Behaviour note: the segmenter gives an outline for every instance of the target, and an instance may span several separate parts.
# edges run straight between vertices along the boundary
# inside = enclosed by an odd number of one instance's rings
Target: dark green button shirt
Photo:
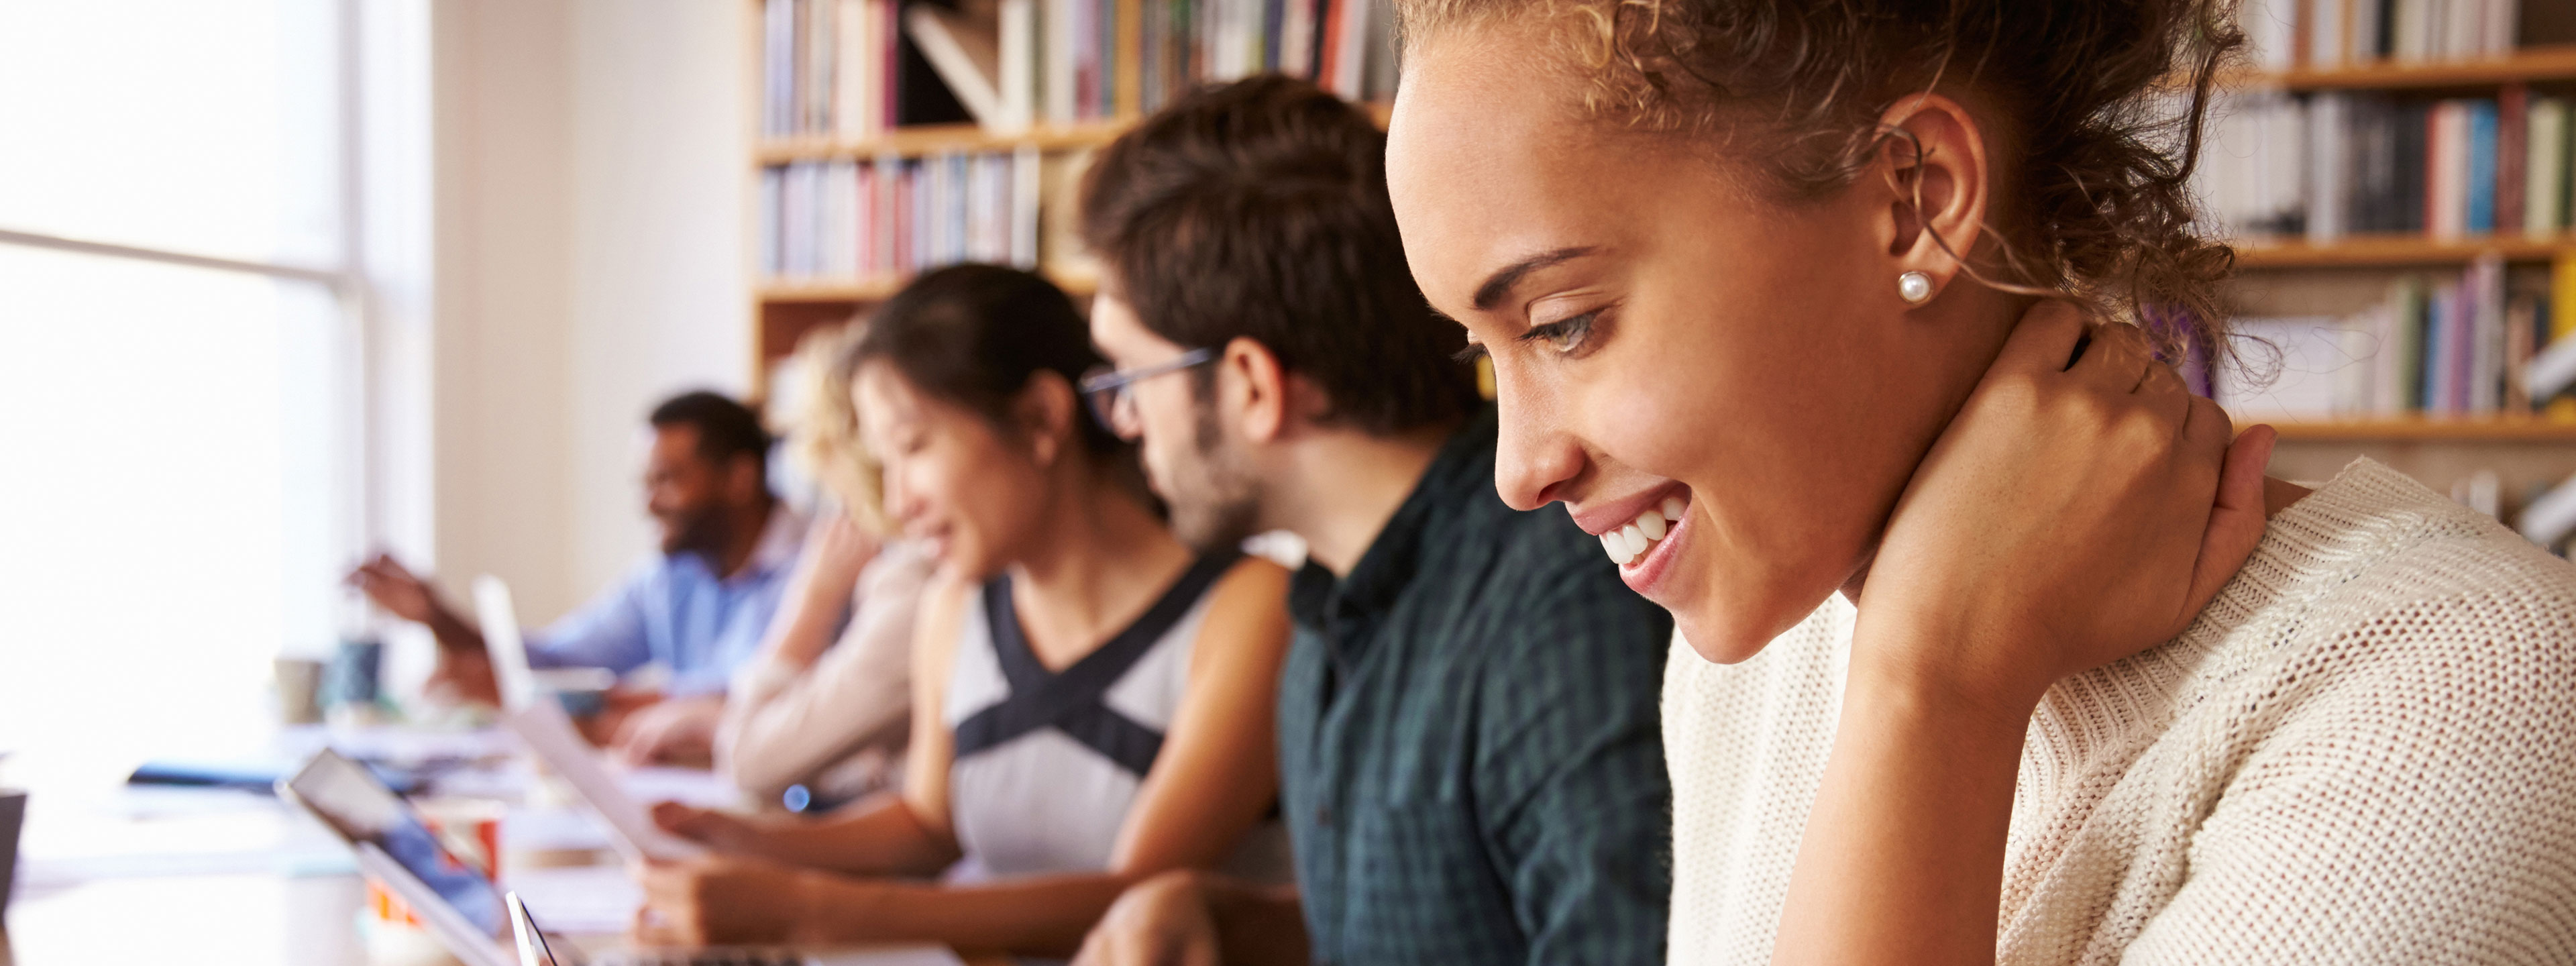
[[[1513,512],[1494,491],[1496,427],[1490,407],[1450,442],[1344,581],[1313,564],[1295,577],[1289,602],[1297,633],[1283,673],[1279,715],[1283,795],[1313,954],[1319,964],[1404,966],[1661,964],[1669,894],[1669,795],[1657,721],[1661,673],[1672,630],[1670,615],[1625,588],[1600,546],[1560,509]]]

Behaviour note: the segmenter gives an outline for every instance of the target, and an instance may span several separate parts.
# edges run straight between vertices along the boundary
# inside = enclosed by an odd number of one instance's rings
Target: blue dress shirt
[[[666,554],[639,567],[616,587],[528,640],[530,663],[537,667],[601,667],[622,675],[656,662],[673,673],[665,692],[673,697],[723,693],[735,668],[754,654],[781,600],[787,578],[800,551],[807,521],[781,502],[774,506],[757,548],[745,566],[730,578],[720,577],[700,554]]]

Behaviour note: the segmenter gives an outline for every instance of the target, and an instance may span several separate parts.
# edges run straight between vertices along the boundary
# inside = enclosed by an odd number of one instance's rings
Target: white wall
[[[597,587],[623,572],[652,547],[637,494],[643,447],[642,419],[656,401],[680,389],[711,388],[738,395],[748,390],[752,348],[747,243],[750,143],[748,3],[737,0],[576,0],[572,49],[572,306],[568,388],[571,392],[571,574],[577,588]]]
[[[635,564],[652,546],[638,491],[643,417],[656,399],[698,386],[738,392],[747,385],[750,347],[743,220],[749,151],[744,7],[728,0],[448,0],[434,5],[436,152],[435,569],[455,602],[473,574],[490,572],[512,581],[525,619],[545,621],[587,598]]]

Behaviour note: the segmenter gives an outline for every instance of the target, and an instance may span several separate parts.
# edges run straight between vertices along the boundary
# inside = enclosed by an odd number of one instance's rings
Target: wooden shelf
[[[918,157],[954,151],[967,152],[1008,151],[1030,146],[1046,152],[1105,146],[1132,126],[1132,121],[1121,119],[1061,127],[1042,126],[1018,135],[997,134],[973,123],[916,126],[896,129],[874,139],[840,140],[821,138],[764,141],[756,152],[757,162],[766,166],[794,161],[886,156]]]
[[[890,156],[919,157],[950,152],[989,152],[1031,147],[1048,153],[1106,146],[1133,126],[1136,118],[1120,118],[1062,126],[1040,126],[1019,134],[998,134],[972,123],[900,127],[876,138],[849,140],[818,138],[768,140],[761,143],[755,153],[757,165],[775,165],[797,161]],[[1390,104],[1372,103],[1363,106],[1382,128],[1392,112]]]
[[[2236,74],[2222,78],[2222,83],[2235,87],[2291,90],[2410,89],[2438,89],[2555,81],[2576,81],[2576,44],[2524,48],[2507,57],[2460,61],[2381,62],[2321,68],[2297,68],[2286,71]]]
[[[2483,417],[2400,417],[2304,422],[2287,419],[2236,418],[2240,427],[2260,422],[2276,427],[2283,441],[2370,442],[2576,442],[2576,420],[2558,420],[2539,416]]]
[[[2576,250],[2576,234],[2539,239],[2520,235],[2471,236],[2454,239],[2438,239],[2410,234],[2406,235],[2356,235],[2322,246],[2299,241],[2253,241],[2238,243],[2236,265],[2240,269],[2374,267],[2463,264],[2491,251],[2510,261],[2547,261]]]
[[[909,279],[905,277],[872,277],[860,279],[767,280],[757,288],[757,301],[766,304],[791,304],[814,305],[843,303],[860,304],[884,301],[899,291]],[[1049,268],[1043,273],[1070,296],[1080,300],[1096,293],[1099,280],[1095,270],[1084,268]]]

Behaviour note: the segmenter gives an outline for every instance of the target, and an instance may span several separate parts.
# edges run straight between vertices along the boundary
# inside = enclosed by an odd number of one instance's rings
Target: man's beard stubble
[[[1217,424],[1213,407],[1202,396],[1197,407],[1197,424],[1188,465],[1168,467],[1173,477],[1171,492],[1165,493],[1175,537],[1200,553],[1239,546],[1256,532],[1261,502],[1257,477],[1244,466],[1246,462],[1224,437]]]

